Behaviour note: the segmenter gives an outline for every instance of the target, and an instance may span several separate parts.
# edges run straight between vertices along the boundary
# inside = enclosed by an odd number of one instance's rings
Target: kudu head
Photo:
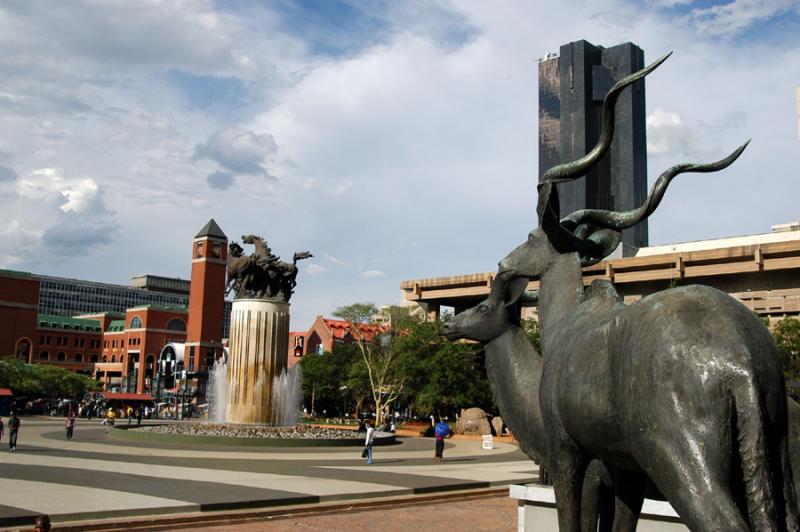
[[[600,137],[592,150],[580,159],[553,167],[546,172],[540,180],[537,210],[539,226],[529,233],[528,240],[516,248],[500,261],[498,276],[508,281],[518,277],[531,278],[538,277],[548,270],[559,254],[577,253],[583,266],[595,264],[611,254],[621,242],[623,229],[631,227],[650,216],[658,206],[671,180],[681,173],[692,172],[706,173],[721,170],[733,163],[749,144],[749,140],[724,159],[708,164],[685,163],[671,167],[659,176],[643,205],[630,211],[620,212],[597,209],[585,209],[576,211],[564,217],[560,217],[557,184],[578,179],[599,162],[610,146],[614,129],[614,108],[619,95],[626,87],[650,73],[672,54],[667,54],[647,67],[624,78],[615,84],[605,97],[602,108],[602,125]]]
[[[502,334],[509,325],[519,325],[519,310],[515,304],[525,290],[528,283],[527,279],[519,278],[509,283],[499,278],[494,278],[489,296],[479,304],[452,317],[443,326],[444,336],[449,340],[455,340],[464,338],[484,343],[490,342]]]

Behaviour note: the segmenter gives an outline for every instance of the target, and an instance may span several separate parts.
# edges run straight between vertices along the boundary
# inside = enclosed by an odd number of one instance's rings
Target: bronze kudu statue
[[[599,161],[610,145],[614,124],[613,107],[621,90],[657,67],[666,57],[615,84],[603,102],[603,130],[596,146],[583,158],[548,170],[540,180],[538,208],[539,227],[530,232],[528,239],[500,262],[499,278],[511,283],[519,278],[540,280],[539,308],[544,363],[539,396],[541,412],[547,431],[547,447],[561,531],[579,531],[581,495],[586,467],[597,458],[613,472],[617,500],[637,516],[641,508],[643,486],[648,476],[676,510],[685,524],[694,531],[798,530],[798,518],[787,447],[787,405],[784,380],[777,350],[767,328],[743,305],[719,290],[703,286],[686,286],[657,293],[625,306],[610,282],[596,282],[584,293],[581,265],[597,262],[610,254],[619,244],[621,231],[643,220],[657,208],[671,179],[683,172],[713,172],[727,167],[742,153],[746,144],[721,161],[705,165],[683,164],[670,168],[659,177],[643,206],[631,211],[580,210],[560,219],[556,184],[578,178]]]

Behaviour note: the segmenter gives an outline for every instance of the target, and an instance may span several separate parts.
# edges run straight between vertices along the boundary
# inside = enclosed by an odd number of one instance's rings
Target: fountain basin
[[[284,447],[349,446],[364,446],[365,435],[351,430],[298,425],[286,427],[278,427],[259,425],[244,425],[230,424],[222,425],[206,423],[157,423],[138,427],[122,425],[114,426],[109,433],[115,438],[143,441],[170,443],[203,444],[229,446]],[[374,445],[388,445],[396,443],[395,433],[383,432],[375,432]]]

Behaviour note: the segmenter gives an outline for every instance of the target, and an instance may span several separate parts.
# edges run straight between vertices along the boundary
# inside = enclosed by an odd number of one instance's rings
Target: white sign
[[[492,450],[493,448],[493,437],[490,433],[489,435],[482,435],[482,444],[481,448],[483,449]]]

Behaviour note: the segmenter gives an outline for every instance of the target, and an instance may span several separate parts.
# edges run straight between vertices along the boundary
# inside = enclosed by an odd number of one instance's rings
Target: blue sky
[[[800,83],[800,2],[795,0],[675,1],[586,0],[573,2],[503,1],[209,1],[95,2],[87,0],[68,3],[5,2],[0,9],[0,135],[0,267],[118,283],[142,273],[189,277],[192,236],[213,216],[232,240],[246,233],[262,234],[282,257],[308,248],[316,257],[303,263],[292,307],[292,328],[307,328],[315,316],[356,301],[396,304],[401,280],[487,271],[533,227],[537,162],[537,59],[570,41],[582,39],[608,46],[631,40],[642,47],[649,61],[672,49],[674,55],[647,80],[649,176],[678,162],[714,160],[751,136],[754,140],[741,160],[723,174],[676,181],[649,225],[652,244],[767,232],[771,225],[799,219],[797,165],[799,150],[795,89]]]

